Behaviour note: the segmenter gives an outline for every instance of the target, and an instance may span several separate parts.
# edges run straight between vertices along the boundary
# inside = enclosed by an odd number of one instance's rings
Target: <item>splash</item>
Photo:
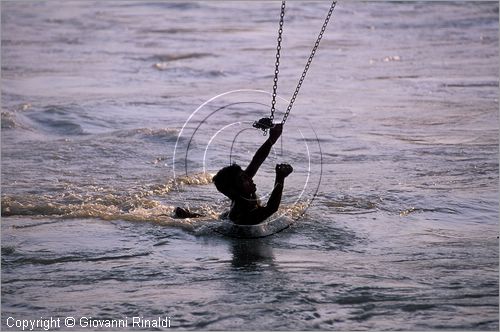
[[[135,222],[148,222],[168,226],[178,227],[199,235],[205,234],[211,230],[210,225],[218,221],[221,213],[227,210],[230,204],[227,199],[219,200],[214,198],[213,202],[190,207],[190,211],[202,215],[198,218],[177,219],[174,212],[177,204],[171,202],[176,199],[175,192],[185,190],[184,186],[201,186],[211,184],[213,175],[209,173],[200,173],[191,175],[173,178],[164,183],[149,185],[143,185],[130,190],[114,188],[105,188],[93,185],[83,187],[79,187],[72,184],[67,185],[63,193],[36,195],[32,194],[20,195],[3,195],[1,203],[1,213],[3,217],[14,216],[47,217],[59,219],[98,219],[111,221],[120,220]],[[301,217],[310,204],[307,200],[293,204],[282,204],[276,215],[297,219]],[[185,202],[179,202],[181,207]],[[25,224],[18,227],[23,228]]]
[[[4,129],[19,129],[30,130],[30,128],[26,121],[23,121],[22,116],[17,112],[6,111],[2,111],[1,114],[1,128]]]
[[[305,212],[310,205],[310,200],[305,200],[307,201],[298,202],[294,204],[285,204],[280,206],[277,213],[279,215],[285,216],[293,219],[297,219],[303,216]]]
[[[204,172],[200,173],[199,173],[189,176],[184,176],[176,177],[173,182],[177,185],[206,185],[212,183],[212,179],[215,174]]]
[[[205,185],[211,183],[212,175],[207,173],[201,173],[172,179],[163,184],[145,185],[135,190],[119,190],[115,188],[104,188],[96,186],[89,186],[82,188],[72,185],[68,185],[64,193],[37,195],[30,194],[24,195],[2,195],[1,208],[1,215],[5,217],[10,216],[27,216],[40,217],[49,216],[61,218],[93,218],[108,220],[146,221],[167,224],[189,224],[190,220],[179,222],[174,215],[175,206],[161,202],[168,194],[185,186],[198,185]],[[215,220],[222,211],[222,206],[201,205],[192,209],[192,211]]]
[[[372,213],[378,211],[380,207],[381,201],[380,197],[357,197],[346,195],[342,195],[338,197],[330,197],[326,200],[324,204],[328,207],[332,209],[335,213],[342,214],[363,214]]]
[[[174,178],[163,184],[156,184],[146,188],[143,188],[142,193],[143,196],[156,195],[165,195],[171,192],[171,191],[180,189],[184,186],[199,185],[207,185],[212,183],[212,179],[215,174],[207,173],[197,173],[192,175],[186,176],[181,176]]]

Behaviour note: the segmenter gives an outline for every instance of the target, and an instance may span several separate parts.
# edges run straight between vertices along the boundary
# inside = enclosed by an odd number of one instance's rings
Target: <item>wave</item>
[[[88,134],[81,125],[81,123],[85,122],[85,110],[78,106],[70,104],[65,106],[57,105],[49,105],[39,110],[33,110],[25,115],[32,121],[35,128],[48,134],[57,135],[81,135]]]
[[[137,128],[135,129],[122,130],[116,131],[111,133],[111,135],[119,138],[123,138],[132,137],[142,139],[151,140],[174,141],[178,138],[179,131],[178,129],[170,128]]]
[[[168,62],[180,60],[195,59],[213,56],[215,56],[214,54],[210,53],[184,53],[180,54],[171,54],[155,55],[151,57],[144,59],[150,61],[164,62]]]
[[[30,126],[26,123],[26,119],[23,120],[23,116],[20,116],[22,112],[29,110],[33,106],[29,103],[26,103],[19,105],[8,111],[1,111],[1,129],[13,129],[17,128],[24,129],[30,129]]]
[[[141,29],[140,32],[146,34],[150,33],[157,34],[180,34],[197,33],[198,31],[197,29],[189,28],[165,28],[163,29]]]
[[[153,128],[147,127],[109,131],[109,124],[104,120],[97,117],[90,116],[87,112],[79,106],[71,104],[63,106],[55,106],[51,105],[38,109],[32,109],[31,105],[25,103],[21,108],[1,112],[1,128],[6,130],[15,129],[22,129],[27,130],[33,133],[58,137],[63,136],[81,136],[86,140],[117,138],[121,139],[130,137],[141,140],[147,140],[156,142],[161,141],[163,144],[165,141],[174,142],[177,138],[179,133],[179,129],[173,128]]]
[[[204,70],[196,69],[184,66],[180,67],[175,66],[171,66],[168,62],[157,62],[152,66],[156,69],[179,77],[187,77],[210,78],[215,78],[227,76],[225,72],[220,70]]]
[[[175,218],[174,214],[175,206],[163,204],[153,200],[135,200],[137,206],[132,209],[128,210],[123,205],[131,204],[130,200],[124,204],[112,204],[111,200],[117,199],[116,197],[107,202],[98,203],[64,204],[57,202],[47,196],[29,197],[15,197],[7,196],[2,198],[2,216],[56,217],[60,219],[98,219],[110,221],[117,220],[136,222],[149,222],[166,226],[172,226],[195,232],[199,235],[207,233],[210,229],[206,227],[209,223],[219,219],[220,214],[227,208],[221,205],[205,205],[197,207],[191,210],[202,215],[202,217],[181,219]],[[300,217],[307,206],[304,202],[288,206],[282,206],[276,214],[296,218]],[[13,227],[19,229],[37,227],[47,223],[34,223],[17,225]]]
[[[41,195],[7,196],[2,196],[1,211],[2,217],[17,216],[46,217],[56,217],[62,219],[86,219],[119,220],[143,222],[151,222],[168,225],[178,225],[186,227],[192,226],[192,221],[187,219],[179,220],[174,217],[174,212],[175,206],[170,205],[166,205],[159,201],[153,199],[130,196],[124,196],[116,194],[108,194],[104,196],[85,197],[81,203],[66,203],[61,196]],[[216,210],[203,206],[192,210],[208,217],[217,218],[218,214]],[[34,224],[14,226],[18,228],[35,227],[41,225],[39,222]]]
[[[28,256],[26,257],[12,258],[6,259],[4,256],[2,259],[2,263],[7,265],[12,264],[18,265],[19,264],[26,264],[47,265],[64,263],[71,262],[97,262],[113,260],[128,259],[150,255],[150,252],[138,252],[140,253],[135,253],[116,255],[106,255],[94,257],[88,257],[84,255],[72,255],[56,257],[33,257]]]
[[[412,206],[412,207],[404,209],[399,212],[400,217],[405,217],[413,213],[421,213],[428,212],[437,213],[452,214],[456,214],[460,213],[456,210],[449,208],[428,208],[416,207]]]
[[[324,198],[325,200],[324,205],[334,210],[335,213],[340,214],[363,214],[372,213],[378,211],[380,208],[381,199],[377,197],[355,197],[347,195],[341,195],[337,197],[331,197],[328,195]]]
[[[93,217],[98,216],[105,219],[114,215],[135,214],[143,214],[146,210],[150,216],[171,214],[174,207],[166,206],[151,196],[163,196],[186,185],[206,185],[212,182],[213,175],[208,173],[200,173],[187,176],[176,177],[162,184],[143,186],[134,191],[122,190],[116,190],[112,188],[98,188],[94,186],[90,186],[83,188],[73,188],[69,185],[67,191],[53,195],[46,194],[42,195],[3,195],[1,205],[2,216],[23,215],[64,215],[74,217]]]
[[[164,10],[178,10],[180,11],[196,9],[200,8],[200,4],[192,2],[165,2],[159,1],[161,2],[142,2],[138,3],[132,2],[125,2],[118,4],[118,6],[125,7],[143,7],[158,8]]]
[[[5,111],[6,112],[1,112],[1,128],[4,129],[12,129],[21,127],[21,126],[17,121],[15,114],[11,112]]]
[[[194,230],[211,220],[218,219],[221,213],[225,211],[229,205],[227,201],[209,204],[204,204],[191,208],[190,210],[203,216],[199,218],[177,219],[174,213],[176,206],[164,202],[165,196],[173,191],[182,190],[184,186],[197,186],[211,184],[213,175],[208,173],[200,173],[189,176],[183,176],[172,179],[165,183],[145,186],[135,191],[127,191],[89,187],[84,189],[69,189],[63,193],[39,195],[30,194],[22,195],[2,195],[1,212],[2,217],[21,216],[29,216],[34,218],[45,217],[55,217],[59,219],[86,219],[121,220],[139,222],[151,222],[164,225],[175,226],[190,230]],[[281,206],[277,214],[287,216],[294,219],[299,218],[308,207],[308,202],[301,202],[294,204]],[[36,227],[45,223],[37,222],[13,226],[19,228]]]

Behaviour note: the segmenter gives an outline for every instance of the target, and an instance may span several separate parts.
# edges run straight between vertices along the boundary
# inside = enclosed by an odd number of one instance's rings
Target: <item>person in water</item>
[[[223,216],[237,224],[250,225],[260,223],[277,211],[280,204],[284,185],[284,180],[294,169],[288,164],[277,164],[275,168],[276,175],[274,188],[266,205],[267,206],[261,206],[256,194],[256,186],[252,180],[255,175],[262,164],[268,156],[272,147],[282,134],[283,124],[276,124],[270,130],[269,137],[256,152],[250,163],[244,171],[238,164],[233,164],[222,169],[213,177],[213,181],[218,191],[219,191],[232,200],[231,209]]]
[[[222,169],[213,177],[213,181],[217,189],[226,196],[232,200],[231,209],[227,212],[223,214],[223,218],[228,218],[235,223],[251,225],[260,223],[277,211],[280,203],[284,184],[284,180],[294,169],[288,164],[277,164],[275,168],[276,172],[275,185],[266,206],[261,206],[256,195],[256,186],[252,180],[258,170],[269,154],[273,145],[277,142],[282,133],[283,128],[282,124],[276,124],[270,130],[269,137],[257,151],[247,168],[244,171],[239,165],[235,164],[226,167]],[[187,209],[176,207],[174,213],[174,218],[194,218],[202,216]]]

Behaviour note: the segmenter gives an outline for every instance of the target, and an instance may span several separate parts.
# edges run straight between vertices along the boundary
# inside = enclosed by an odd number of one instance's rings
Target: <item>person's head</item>
[[[213,177],[213,181],[218,191],[219,191],[232,200],[234,200],[240,197],[249,197],[256,191],[256,187],[252,179],[242,170],[240,166],[236,164],[231,165],[223,168]]]

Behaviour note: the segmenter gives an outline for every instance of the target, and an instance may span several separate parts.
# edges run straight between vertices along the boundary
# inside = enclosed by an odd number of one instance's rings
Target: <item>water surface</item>
[[[225,330],[358,330],[375,329],[430,330],[443,329],[498,330],[498,4],[494,2],[339,3],[289,118],[283,137],[255,179],[263,201],[272,188],[274,164],[281,162],[291,163],[296,171],[287,179],[281,212],[297,219],[292,227],[272,237],[256,240],[234,240],[212,232],[205,219],[214,218],[230,204],[211,184],[211,175],[231,161],[246,165],[265,138],[249,125],[269,112],[275,54],[279,2],[101,2],[81,1],[2,2],[2,166],[2,328],[7,329],[6,318],[73,317],[115,318],[169,316],[174,328]],[[277,120],[282,116],[328,9],[328,2],[288,2],[280,70]],[[175,206],[189,207],[208,216],[199,220],[177,220],[170,217]]]

